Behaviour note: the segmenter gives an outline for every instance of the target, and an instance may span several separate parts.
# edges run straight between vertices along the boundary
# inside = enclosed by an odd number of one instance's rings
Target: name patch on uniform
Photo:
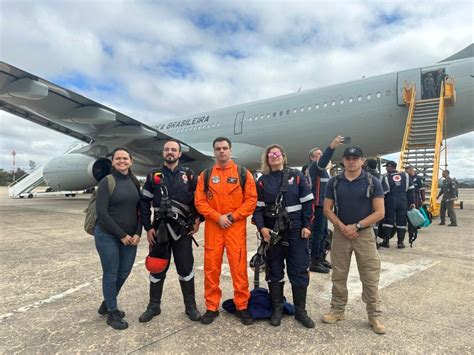
[[[237,184],[238,180],[239,179],[234,177],[230,177],[227,179],[227,183],[233,184]]]
[[[212,183],[217,184],[221,181],[220,180],[219,176],[212,176],[211,181]]]

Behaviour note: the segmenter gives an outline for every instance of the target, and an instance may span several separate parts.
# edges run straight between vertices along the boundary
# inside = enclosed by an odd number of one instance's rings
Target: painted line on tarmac
[[[406,263],[394,263],[383,261],[381,265],[381,269],[379,285],[379,290],[384,288],[394,283],[405,279],[413,275],[423,271],[439,263],[439,261],[435,261],[428,259],[421,259],[417,260],[413,260]],[[347,286],[349,293],[349,300],[353,300],[360,297],[362,293],[362,285],[356,263],[355,257],[352,257],[350,270],[347,282]],[[332,292],[332,282],[327,282],[324,287],[324,291],[319,296],[324,299],[331,300]]]
[[[29,310],[37,308],[45,304],[49,304],[55,302],[64,298],[79,291],[84,288],[91,286],[92,284],[100,282],[102,279],[102,277],[97,277],[92,280],[81,284],[75,287],[67,289],[67,290],[58,294],[53,295],[46,299],[40,300],[22,307],[16,309],[11,312],[0,315],[0,322],[14,315],[28,312]],[[144,260],[134,263],[134,267],[139,265],[144,264]]]

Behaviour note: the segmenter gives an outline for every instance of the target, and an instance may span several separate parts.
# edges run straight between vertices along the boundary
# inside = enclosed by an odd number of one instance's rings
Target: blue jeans
[[[105,232],[96,226],[94,230],[95,243],[100,259],[103,271],[102,286],[103,292],[103,296],[109,311],[117,310],[117,296],[121,288],[125,282],[131,271],[135,260],[137,250],[137,246],[126,246],[116,237]]]
[[[311,254],[312,258],[318,258],[322,256],[322,253],[326,250],[323,250],[325,245],[325,240],[327,236],[327,219],[323,212],[323,207],[316,206],[314,212],[314,217],[312,225],[312,232],[310,244],[311,244]]]

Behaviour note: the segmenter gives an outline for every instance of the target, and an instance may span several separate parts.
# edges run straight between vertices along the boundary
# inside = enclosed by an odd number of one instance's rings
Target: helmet
[[[166,269],[167,265],[168,267],[169,259],[165,259],[153,257],[149,255],[146,257],[145,264],[146,268],[149,272],[153,274],[157,274],[162,272]]]
[[[259,267],[259,272],[264,272],[265,270],[265,260],[262,254],[257,253],[253,255],[249,263],[250,264],[250,268],[255,271],[255,267],[258,263]]]
[[[150,246],[149,254],[146,258],[145,262],[145,266],[148,271],[153,274],[157,274],[163,272],[167,267],[169,262],[170,256],[170,247],[169,242],[165,243],[157,243],[152,247]]]

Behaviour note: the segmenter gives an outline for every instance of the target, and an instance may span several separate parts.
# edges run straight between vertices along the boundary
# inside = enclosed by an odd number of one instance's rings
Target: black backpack
[[[240,178],[240,184],[243,191],[244,191],[247,178],[247,168],[244,167],[240,165],[237,165],[238,174]],[[210,176],[212,171],[212,167],[205,170],[204,171],[204,192],[208,193],[209,189],[209,184]]]

